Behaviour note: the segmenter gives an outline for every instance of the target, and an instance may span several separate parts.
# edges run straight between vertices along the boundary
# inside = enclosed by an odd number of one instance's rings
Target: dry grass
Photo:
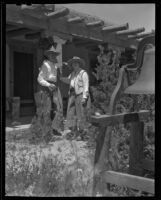
[[[93,165],[90,159],[92,154],[89,152],[85,142],[71,141],[65,140],[57,141],[53,143],[46,145],[47,144],[32,145],[26,142],[23,142],[23,136],[18,141],[15,137],[11,137],[6,143],[6,171],[5,190],[7,196],[49,196],[91,196],[92,192],[92,180],[93,174],[92,175],[93,168],[92,170]]]

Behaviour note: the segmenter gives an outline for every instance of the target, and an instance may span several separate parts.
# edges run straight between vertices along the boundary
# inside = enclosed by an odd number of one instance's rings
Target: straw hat
[[[67,61],[69,67],[72,67],[72,65],[74,62],[78,62],[80,65],[80,67],[84,67],[85,66],[85,62],[82,58],[74,56],[73,58]]]
[[[51,53],[56,54],[54,55],[59,55],[61,53],[57,51],[54,47],[55,46],[51,46],[51,47],[43,53],[46,55],[47,55]]]

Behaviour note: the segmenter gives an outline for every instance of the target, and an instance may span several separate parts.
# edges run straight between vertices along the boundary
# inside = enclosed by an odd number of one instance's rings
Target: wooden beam
[[[129,150],[129,172],[127,173],[134,175],[143,176],[142,159],[143,161],[143,147],[144,123],[145,122],[141,121],[137,120],[139,121],[132,121],[130,124],[130,129],[129,127],[130,133],[130,139]]]
[[[91,42],[75,42],[74,44],[77,46],[95,46],[98,45],[93,43],[93,45]]]
[[[26,10],[35,10],[37,8],[41,8],[42,6],[42,4],[36,4],[28,5],[25,4],[21,5],[21,10],[25,11]]]
[[[107,42],[114,45],[122,47],[127,47],[131,45],[138,45],[138,41],[137,43],[136,40],[132,39],[126,40],[121,39],[112,34],[102,34],[102,30],[101,32],[100,29],[96,29],[94,30],[89,28],[85,26],[68,26],[68,25],[67,21],[62,18],[58,18],[57,20],[52,20],[52,18],[49,22],[48,29],[49,27],[48,31],[51,36],[55,33],[53,32],[58,32],[71,35],[74,37],[78,37],[88,39],[88,38],[94,41],[105,42]]]
[[[151,32],[148,32],[146,33],[140,34],[132,36],[128,36],[128,39],[138,39],[143,38],[147,36],[149,36],[155,33]]]
[[[42,4],[32,4],[31,6],[25,5],[21,5],[21,9],[20,12],[24,14],[29,15],[33,17],[41,19],[42,18],[45,16],[43,10],[42,11],[43,7]]]
[[[91,116],[90,120],[91,122],[92,123],[97,125],[100,124],[106,124],[106,126],[113,124],[120,123],[128,123],[132,121],[137,121],[139,117],[139,119],[144,119],[148,117],[150,113],[150,111],[146,110],[142,110],[138,112],[126,113],[115,114],[113,115],[109,114],[97,116]]]
[[[143,28],[140,28],[132,30],[127,30],[118,32],[115,34],[119,36],[124,35],[128,35],[133,34],[131,35],[135,34],[134,35],[138,33],[146,31],[145,30],[144,26]]]
[[[73,17],[75,18],[71,18],[66,21],[71,24],[81,23],[85,20],[83,18],[77,17]]]
[[[141,191],[139,190],[146,192],[153,194],[154,194],[155,191],[153,190],[155,189],[154,186],[155,182],[154,179],[147,178],[138,176],[131,175],[123,173],[112,171],[106,171],[103,176],[106,183],[108,183],[115,184],[115,185],[127,187],[135,189]]]
[[[35,33],[29,34],[25,34],[25,39],[31,40],[35,39],[39,39],[41,36],[41,32],[37,32]]]
[[[14,30],[18,28],[20,27],[14,26],[16,25],[6,24],[6,31],[9,31]]]
[[[109,33],[118,31],[123,30],[125,30],[129,28],[129,26],[127,22],[126,24],[115,26],[110,26],[104,27],[103,26],[102,31],[105,32]]]
[[[99,27],[104,25],[104,22],[102,21],[98,21],[94,22],[86,23],[86,26],[92,28]]]
[[[23,13],[21,13],[12,9],[8,8],[6,10],[6,23],[8,24],[24,27],[24,26],[28,28],[32,28],[34,30],[46,29],[48,28],[47,23],[45,19],[41,19],[41,20],[34,17],[32,17]]]
[[[64,8],[60,10],[59,10],[46,14],[45,14],[48,18],[52,19],[56,19],[62,17],[63,17],[69,14],[69,9],[68,8]]]
[[[7,32],[7,37],[15,37],[23,35],[27,33],[33,32],[33,30],[25,28],[21,28],[19,29]]]

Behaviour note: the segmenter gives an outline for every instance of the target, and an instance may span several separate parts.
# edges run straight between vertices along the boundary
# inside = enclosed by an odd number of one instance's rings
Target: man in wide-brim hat
[[[63,120],[63,107],[61,94],[59,89],[58,80],[58,75],[59,70],[57,64],[57,58],[56,58],[60,53],[53,47],[55,46],[52,46],[44,52],[46,59],[44,60],[39,72],[38,79],[37,79],[40,86],[40,90],[46,94],[47,94],[51,101],[51,106],[52,104],[50,116],[52,121],[52,125],[53,133],[60,135],[59,133],[61,132],[63,123],[60,119],[60,117],[61,115]]]
[[[54,47],[55,46],[51,46],[49,49],[45,50],[44,54],[47,56],[49,56],[51,54],[55,56],[57,56],[61,53],[57,51]]]
[[[85,66],[85,62],[82,58],[74,56],[74,57],[67,62],[68,66],[73,70],[71,74],[67,77],[62,77],[59,79],[70,85],[69,90],[69,95],[67,112],[66,127],[67,128],[72,129],[76,128],[78,134],[76,135],[75,135],[77,139],[81,139],[82,134],[80,133],[85,129],[85,125],[88,120],[87,119],[88,112],[90,109],[90,104],[89,85],[89,78],[87,72],[84,70]]]
[[[68,62],[67,63],[70,68],[72,68],[72,64],[75,62],[79,63],[80,67],[80,68],[84,68],[85,66],[85,62],[82,58],[74,56],[72,59],[68,60]]]

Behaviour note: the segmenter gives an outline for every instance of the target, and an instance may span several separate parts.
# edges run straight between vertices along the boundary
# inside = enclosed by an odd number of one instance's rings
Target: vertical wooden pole
[[[96,148],[94,164],[94,173],[93,190],[93,196],[96,196],[97,193],[101,194],[103,196],[107,188],[106,189],[106,184],[104,183],[102,175],[105,170],[109,170],[109,153],[111,136],[112,126],[107,127],[103,126],[99,129],[100,132],[97,138]]]
[[[131,133],[130,134],[130,141],[129,158],[129,172],[130,174],[142,176],[143,174],[142,162],[143,156],[143,140],[144,126],[144,122],[136,121],[138,122],[132,122],[130,126]]]
[[[20,97],[13,97],[12,100],[12,121],[19,121],[20,115]]]

